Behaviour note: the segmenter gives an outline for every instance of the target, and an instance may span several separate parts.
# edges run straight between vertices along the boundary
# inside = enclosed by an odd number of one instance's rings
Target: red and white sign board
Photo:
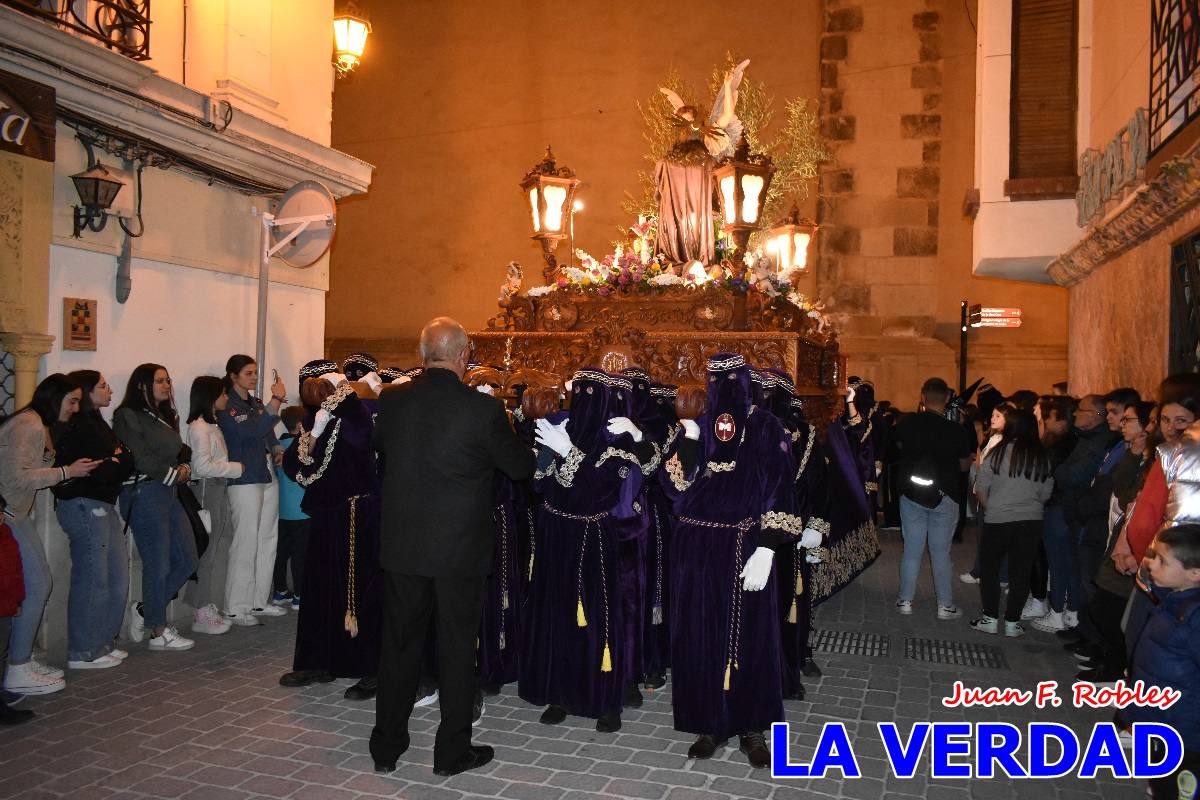
[[[996,308],[982,307],[979,312],[979,316],[984,320],[991,318],[1020,318],[1023,311],[1019,308]]]
[[[1004,328],[1017,328],[1021,327],[1022,321],[1020,317],[990,317],[983,316],[976,325],[979,327]]]

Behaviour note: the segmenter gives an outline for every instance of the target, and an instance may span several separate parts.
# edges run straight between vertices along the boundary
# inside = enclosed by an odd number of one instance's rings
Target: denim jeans
[[[1046,505],[1044,515],[1044,543],[1050,575],[1050,585],[1049,596],[1051,609],[1058,612],[1064,611],[1068,606],[1077,607],[1080,596],[1079,576],[1076,566],[1076,535],[1066,521],[1063,508],[1058,505]]]
[[[197,562],[194,535],[174,486],[167,487],[158,481],[147,481],[123,490],[120,500],[122,514],[130,520],[131,531],[142,562],[142,599],[145,624],[148,630],[163,627],[167,624],[166,606],[196,569]]]
[[[34,641],[41,622],[45,606],[52,589],[52,578],[43,546],[36,533],[33,521],[29,518],[8,522],[19,547],[25,587],[25,597],[18,615],[12,618],[12,628],[9,640],[9,664],[20,665],[27,663],[32,657]]]
[[[113,505],[89,497],[58,501],[56,513],[59,523],[68,536],[72,563],[68,607],[68,659],[72,661],[91,661],[107,653],[120,630],[129,586],[129,554],[123,530],[123,522]]]
[[[900,507],[903,547],[900,571],[900,586],[899,597],[900,601],[911,601],[915,595],[916,585],[925,551],[928,546],[938,606],[953,606],[952,583],[953,569],[950,554],[952,538],[958,522],[959,504],[947,496],[943,496],[938,506],[931,509],[913,501],[907,497],[900,497]]]

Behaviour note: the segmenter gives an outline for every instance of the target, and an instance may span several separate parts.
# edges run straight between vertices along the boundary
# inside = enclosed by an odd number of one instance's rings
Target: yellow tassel
[[[797,604],[794,598],[792,602],[787,619],[790,624],[796,624],[797,620]]]
[[[577,627],[587,627],[587,621],[581,598],[577,602]]]
[[[796,576],[795,589],[795,594],[799,595],[803,593],[804,587],[803,578],[801,573],[797,572]]]
[[[531,553],[529,561],[528,568],[527,581],[531,581],[533,572],[534,562],[534,555],[535,554]]]
[[[350,635],[352,639],[358,635],[358,625],[356,616],[349,612],[347,612],[344,619],[344,628]]]
[[[726,668],[724,675],[724,690],[727,691],[730,689],[731,666],[728,662]]]
[[[603,652],[601,668],[601,672],[612,672],[612,665],[610,649],[608,644],[606,641]]]

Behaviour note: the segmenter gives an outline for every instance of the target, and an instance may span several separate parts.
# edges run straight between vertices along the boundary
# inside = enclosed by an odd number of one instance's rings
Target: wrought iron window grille
[[[1200,233],[1194,233],[1173,245],[1171,260],[1171,290],[1169,371],[1173,373],[1200,372]]]
[[[1149,114],[1149,147],[1152,156],[1200,113],[1200,4],[1195,0],[1151,0]]]
[[[150,59],[150,27],[151,23],[150,0],[0,0],[0,4],[53,23],[59,27],[86,38],[94,40],[106,47],[134,60],[143,61]]]

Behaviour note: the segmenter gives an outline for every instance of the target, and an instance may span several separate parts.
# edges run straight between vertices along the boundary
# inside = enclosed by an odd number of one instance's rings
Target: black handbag
[[[177,487],[178,498],[187,516],[194,535],[197,554],[197,558],[202,557],[209,545],[210,538],[208,529],[201,514],[202,506],[188,485],[184,484]]]

